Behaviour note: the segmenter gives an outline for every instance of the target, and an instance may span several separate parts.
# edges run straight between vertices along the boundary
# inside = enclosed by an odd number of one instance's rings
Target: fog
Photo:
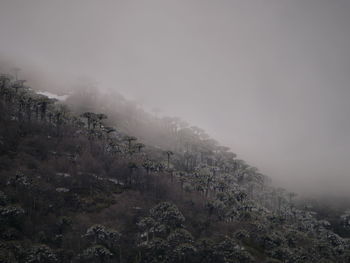
[[[328,194],[346,193],[350,186],[349,163],[350,143],[350,87],[350,2],[346,0],[258,0],[244,1],[222,0],[218,1],[200,0],[165,1],[161,0],[138,1],[128,0],[78,0],[42,1],[0,0],[0,57],[4,71],[10,64],[23,69],[18,73],[43,90],[65,92],[79,83],[91,82],[102,90],[115,89],[130,99],[137,101],[147,109],[160,108],[162,115],[178,116],[193,124],[203,128],[214,138],[231,148],[240,158],[257,167],[279,184],[299,192],[307,191]]]

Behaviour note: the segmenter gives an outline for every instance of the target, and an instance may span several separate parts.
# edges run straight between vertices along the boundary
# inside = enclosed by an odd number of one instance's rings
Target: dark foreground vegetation
[[[271,186],[269,178],[239,159],[227,147],[221,146],[201,129],[189,125],[177,118],[159,118],[145,112],[136,105],[117,94],[98,95],[87,89],[80,90],[68,98],[65,105],[38,93],[10,75],[1,75],[0,80],[0,262],[102,262],[176,262],[180,263],[276,262],[350,262],[350,212],[336,211],[332,214],[324,212],[323,208],[306,206],[295,201],[295,194]]]

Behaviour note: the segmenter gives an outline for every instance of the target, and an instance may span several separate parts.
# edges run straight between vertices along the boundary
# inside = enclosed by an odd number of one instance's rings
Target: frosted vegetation
[[[202,130],[174,117],[160,117],[146,112],[139,106],[116,93],[101,94],[90,88],[78,89],[62,102],[47,93],[37,93],[22,80],[14,80],[13,76],[2,74],[0,78],[0,222],[0,262],[219,262],[350,262],[350,242],[348,238],[350,229],[350,211],[345,211],[333,222],[339,222],[336,226],[320,216],[293,193],[271,185],[270,179],[256,168],[239,159],[229,148],[221,145]]]

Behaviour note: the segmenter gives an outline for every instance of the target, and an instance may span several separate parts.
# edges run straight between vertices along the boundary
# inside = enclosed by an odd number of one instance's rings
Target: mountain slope
[[[316,219],[314,212],[307,208],[303,209],[296,206],[293,193],[271,187],[269,178],[239,159],[227,147],[221,146],[198,127],[191,127],[180,119],[167,117],[159,118],[145,112],[138,106],[116,94],[99,95],[93,92],[79,91],[69,97],[64,104],[37,92],[8,75],[1,75],[0,80],[0,235],[0,262],[314,262],[349,262],[349,240],[341,237],[330,230],[332,226],[326,221]]]

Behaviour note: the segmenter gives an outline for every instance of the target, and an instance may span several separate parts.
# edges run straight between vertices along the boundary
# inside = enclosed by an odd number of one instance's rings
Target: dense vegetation
[[[180,119],[167,117],[160,118],[144,112],[140,107],[116,94],[98,94],[87,88],[78,90],[68,98],[64,104],[40,94],[11,76],[2,74],[0,81],[0,262],[218,262],[350,262],[350,241],[346,238],[350,227],[350,212],[344,213],[330,223],[320,208],[317,215],[312,207],[301,208],[295,201],[295,194],[271,186],[269,178],[240,159],[226,147],[221,146],[200,128],[191,127]]]

